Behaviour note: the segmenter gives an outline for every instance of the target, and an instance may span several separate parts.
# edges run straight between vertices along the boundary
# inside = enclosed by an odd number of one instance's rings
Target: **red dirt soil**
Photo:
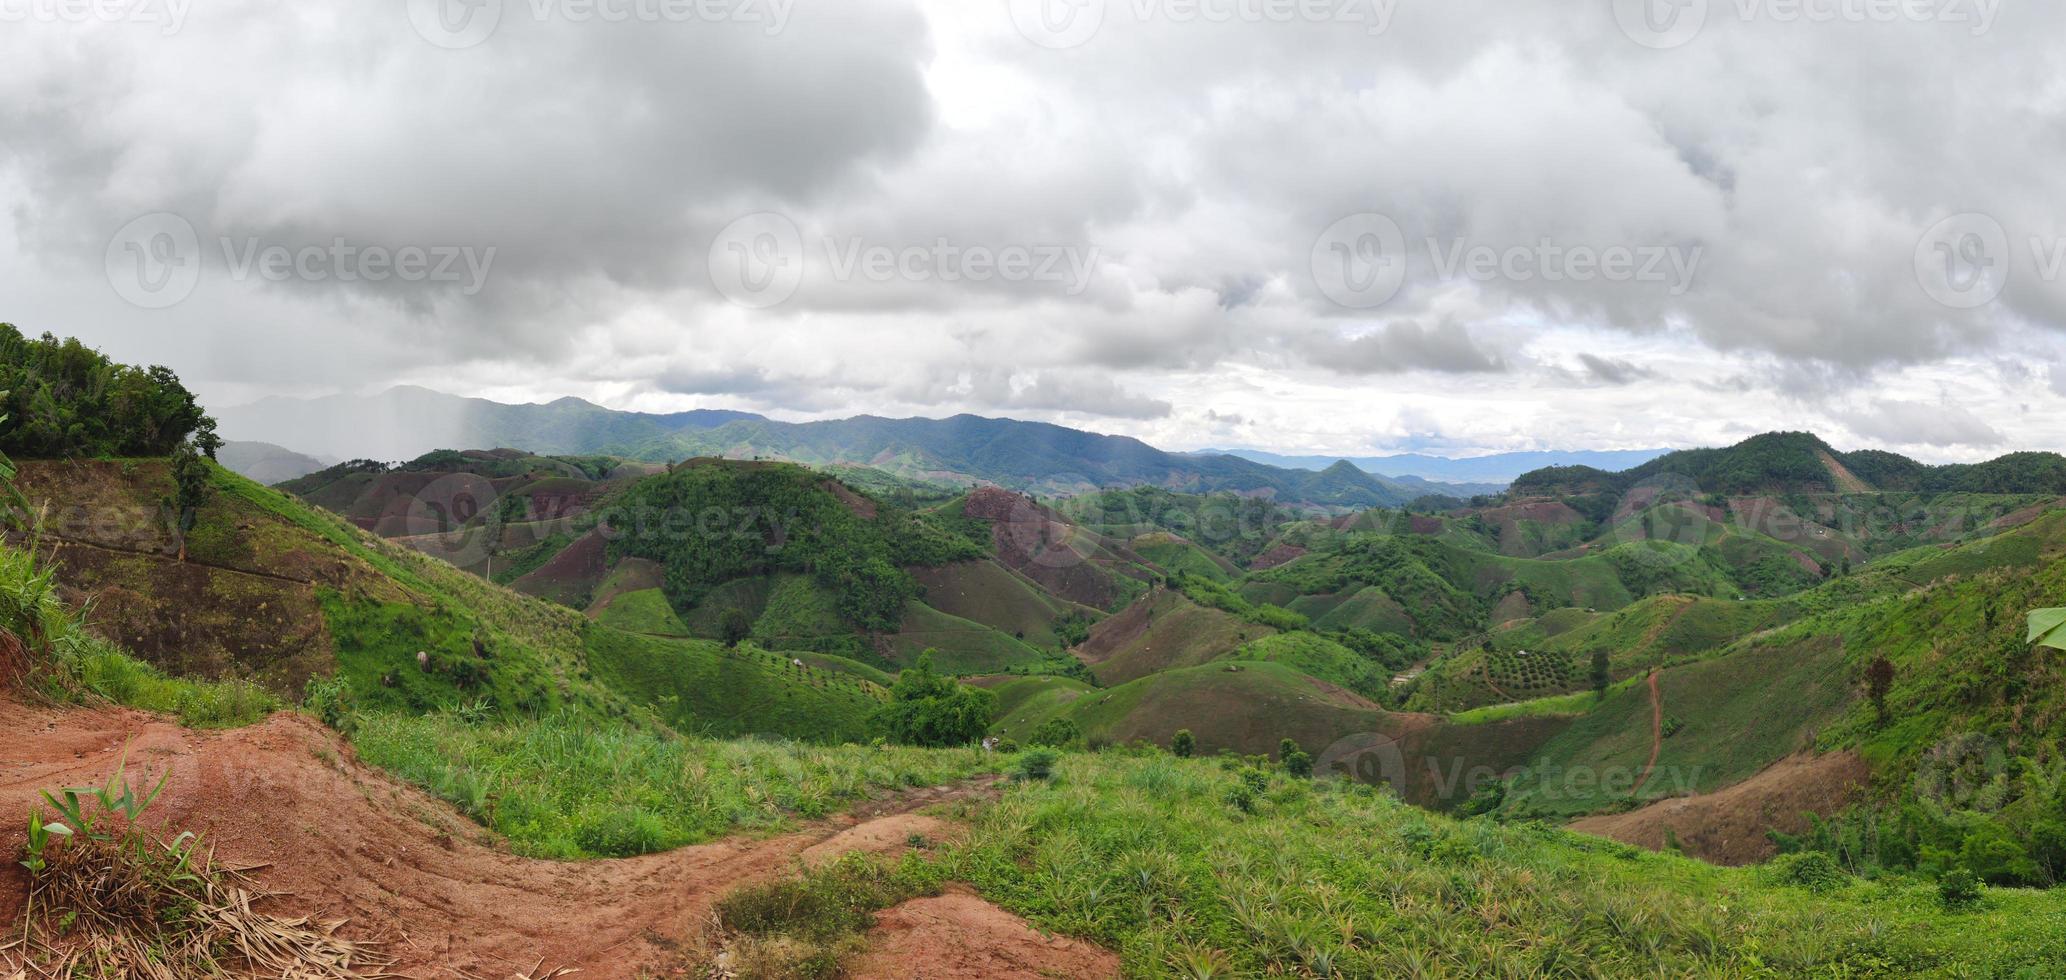
[[[858,980],[1043,980],[1056,977],[1103,978],[1119,976],[1119,960],[1113,953],[1077,940],[1042,935],[1024,921],[960,888],[951,888],[940,896],[913,900],[878,914],[876,926],[869,934],[870,951],[855,963],[851,975]]]
[[[1808,813],[1827,816],[1843,809],[1863,795],[1870,781],[1870,767],[1855,753],[1842,752],[1819,756],[1797,755],[1781,761],[1747,780],[1710,794],[1663,800],[1627,813],[1589,817],[1570,824],[1570,829],[1656,850],[1663,849],[1665,828],[1671,829],[1686,854],[1718,864],[1743,865],[1770,859],[1778,850],[1765,834],[1770,828],[1795,835],[1809,829]]]
[[[0,629],[0,698],[18,692],[26,679],[29,667],[27,652],[20,640],[10,632]]]
[[[1277,543],[1249,562],[1251,571],[1262,571],[1272,569],[1288,563],[1308,554],[1308,549],[1300,546],[1286,543]]]
[[[494,848],[491,835],[442,803],[360,765],[331,733],[303,717],[285,713],[253,728],[217,733],[195,732],[132,710],[41,709],[0,698],[0,814],[25,815],[43,788],[103,783],[126,752],[130,778],[153,783],[169,770],[168,786],[143,821],[148,828],[199,831],[225,867],[250,868],[259,888],[276,894],[259,911],[345,918],[348,938],[383,941],[405,976],[507,978],[531,968],[579,967],[582,978],[631,978],[647,967],[660,972],[680,962],[680,949],[700,935],[716,898],[743,883],[785,873],[803,859],[842,850],[900,851],[911,833],[943,834],[944,828],[905,817],[914,809],[991,793],[990,784],[922,790],[878,801],[862,812],[813,824],[798,832],[765,839],[734,839],[623,861],[556,862],[517,857]],[[0,935],[18,933],[26,881],[12,859],[22,845],[21,821],[10,816],[0,831]]]

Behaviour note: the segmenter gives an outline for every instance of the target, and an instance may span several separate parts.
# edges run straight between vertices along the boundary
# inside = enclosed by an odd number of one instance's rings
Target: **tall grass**
[[[474,819],[508,837],[519,852],[544,857],[622,856],[665,850],[739,832],[773,832],[792,826],[796,820],[824,817],[886,790],[939,784],[996,770],[995,760],[976,749],[930,750],[890,746],[816,746],[790,742],[700,740],[564,715],[538,720],[485,721],[461,711],[421,716],[371,712],[356,719],[353,741],[363,759],[450,801]]]

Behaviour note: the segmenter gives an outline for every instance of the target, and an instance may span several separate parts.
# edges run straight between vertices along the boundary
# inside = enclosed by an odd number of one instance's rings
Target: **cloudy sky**
[[[513,401],[579,395],[620,409],[745,408],[785,418],[976,413],[1052,420],[1185,449],[1219,445],[1334,453],[1703,446],[1774,428],[1813,428],[1843,447],[1886,447],[1941,461],[2066,444],[2066,58],[2066,5],[2023,0],[757,0],[89,0],[0,0],[0,320],[80,337],[125,360],[168,363],[214,404],[410,384]]]

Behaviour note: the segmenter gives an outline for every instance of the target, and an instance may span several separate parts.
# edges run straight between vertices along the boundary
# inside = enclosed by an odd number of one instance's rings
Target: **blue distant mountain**
[[[1526,472],[1556,466],[1587,466],[1610,473],[1635,467],[1672,452],[1667,449],[1608,451],[1537,451],[1504,453],[1465,458],[1450,458],[1418,454],[1359,457],[1286,455],[1254,450],[1212,449],[1199,451],[1201,455],[1232,455],[1269,465],[1320,471],[1344,459],[1369,473],[1395,478],[1415,477],[1440,483],[1466,485],[1444,488],[1450,491],[1471,494],[1497,492]]]

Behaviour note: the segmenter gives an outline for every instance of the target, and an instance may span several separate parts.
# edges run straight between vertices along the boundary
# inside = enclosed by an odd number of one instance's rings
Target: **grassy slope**
[[[1045,654],[1011,635],[984,625],[941,612],[922,602],[913,601],[909,605],[899,632],[886,637],[889,657],[898,664],[914,664],[919,655],[928,650],[934,651],[935,668],[944,673],[959,675],[997,673],[1016,666],[1035,664],[1045,658]]]
[[[1098,625],[1080,650],[1102,685],[1118,685],[1173,668],[1192,667],[1223,658],[1247,642],[1275,632],[1269,628],[1250,623],[1223,611],[1198,605],[1178,591],[1160,591]]]
[[[1230,661],[1165,671],[1109,689],[1083,692],[1065,703],[1056,697],[1032,700],[999,722],[998,731],[1018,738],[1047,717],[1064,716],[1077,723],[1088,738],[1118,743],[1140,740],[1164,745],[1177,729],[1193,729],[1202,754],[1226,750],[1248,753],[1274,752],[1280,739],[1290,737],[1315,751],[1348,734],[1380,730],[1384,712],[1358,706],[1340,696],[1328,694],[1308,676],[1284,664]]]
[[[768,734],[821,742],[866,740],[873,732],[872,717],[885,693],[880,686],[847,673],[793,662],[802,659],[745,646],[729,650],[711,641],[650,638],[596,626],[591,642],[591,666],[598,680],[653,710],[675,730],[717,737],[750,734]]]
[[[1531,825],[1451,821],[1339,783],[1308,784],[1272,776],[1246,812],[1234,803],[1240,778],[1215,761],[1109,755],[1067,757],[1054,781],[1021,787],[980,816],[970,844],[949,859],[949,872],[974,882],[985,896],[1049,929],[1092,938],[1121,952],[1130,976],[1190,975],[1487,976],[2046,976],[2066,959],[2066,893],[1994,891],[1981,911],[1947,916],[1937,906],[1934,888],[1907,883],[1854,884],[1823,896],[1773,882],[1759,869],[1723,869]]]
[[[689,630],[667,602],[663,592],[656,588],[622,593],[609,600],[593,617],[599,623],[629,632],[675,636],[689,636]]]
[[[912,574],[925,586],[924,604],[944,613],[1010,634],[1030,645],[1046,648],[1058,644],[1053,625],[1059,619],[1072,613],[1090,619],[1100,618],[1103,612],[1070,602],[1046,592],[1032,582],[993,560],[957,563],[933,569],[911,569]]]
[[[615,724],[597,726],[564,715],[526,723],[480,724],[452,714],[413,716],[382,714],[359,719],[353,741],[363,759],[425,787],[484,824],[508,836],[517,852],[546,857],[617,856],[663,850],[738,832],[769,832],[792,826],[796,819],[820,819],[883,790],[936,784],[984,772],[992,762],[977,750],[932,750],[854,746],[815,747],[758,740],[721,742],[639,731]]]
[[[2066,513],[2056,513],[2005,535],[1959,546],[1913,549],[1788,600],[1808,614],[1709,657],[1666,669],[1661,675],[1665,715],[1685,726],[1664,742],[1658,762],[1664,780],[1645,788],[1644,797],[1661,796],[1674,782],[1704,790],[1725,786],[1802,747],[1861,749],[1895,795],[1924,752],[1947,735],[1981,732],[2042,765],[2060,757],[2054,733],[2066,718],[2060,659],[2029,648],[2021,634],[2023,614],[2049,603],[2066,587]],[[1645,687],[1626,683],[1541,752],[1548,764],[1640,770],[1649,752],[1651,712]],[[1576,791],[1554,784],[1546,795],[1537,776],[1519,784],[1515,805],[1574,814],[1610,804],[1618,794],[1597,787]],[[1865,665],[1882,654],[1897,666],[1888,725],[1880,725],[1861,695]],[[1764,614],[1745,609],[1752,622]]]

